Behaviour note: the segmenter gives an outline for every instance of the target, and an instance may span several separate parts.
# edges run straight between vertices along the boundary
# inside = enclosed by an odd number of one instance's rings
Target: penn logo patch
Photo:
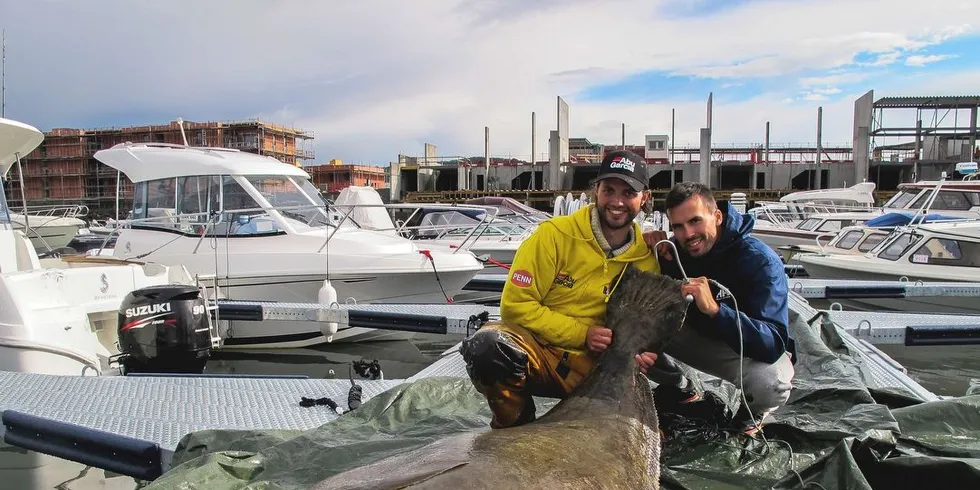
[[[525,270],[517,270],[512,274],[511,278],[511,282],[516,286],[525,288],[531,286],[533,279],[531,273]]]

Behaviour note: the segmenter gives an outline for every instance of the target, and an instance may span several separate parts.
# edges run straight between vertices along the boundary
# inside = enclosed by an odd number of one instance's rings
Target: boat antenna
[[[189,146],[184,129],[183,125],[184,121],[182,118],[177,118],[177,123],[179,127],[182,137],[184,144],[184,146]]]

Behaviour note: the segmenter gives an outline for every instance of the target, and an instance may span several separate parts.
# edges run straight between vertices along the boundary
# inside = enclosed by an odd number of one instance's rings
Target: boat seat
[[[170,208],[158,208],[147,208],[147,215],[148,223],[159,227],[177,229],[178,227],[178,219],[174,209]]]
[[[0,273],[8,273],[20,271],[27,271],[41,268],[40,262],[36,252],[30,240],[19,230],[11,231],[0,231]]]

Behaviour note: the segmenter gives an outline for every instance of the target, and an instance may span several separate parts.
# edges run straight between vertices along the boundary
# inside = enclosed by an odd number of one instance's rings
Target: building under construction
[[[385,169],[377,166],[344,164],[339,159],[333,159],[328,164],[307,166],[303,169],[309,173],[312,181],[321,192],[333,196],[349,186],[360,186],[373,187],[380,190],[387,187]]]
[[[121,143],[151,143],[184,144],[184,137],[189,146],[230,148],[274,157],[281,161],[299,166],[305,161],[314,158],[313,150],[305,148],[314,135],[310,132],[255,120],[221,122],[183,122],[173,121],[164,125],[83,129],[57,128],[45,133],[45,139],[39,147],[22,159],[24,188],[29,207],[44,206],[86,205],[92,218],[114,216],[117,193],[117,172],[93,158],[96,152]],[[8,175],[9,182],[5,184],[8,202],[16,207],[22,204],[19,172],[15,165]],[[123,176],[120,184],[122,200],[132,200],[133,184]]]

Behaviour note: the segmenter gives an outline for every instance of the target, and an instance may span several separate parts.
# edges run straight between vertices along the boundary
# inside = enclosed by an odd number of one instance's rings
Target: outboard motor
[[[124,372],[163,373],[202,373],[210,355],[211,337],[208,326],[207,309],[198,287],[185,285],[163,285],[147,287],[133,291],[124,298],[119,310],[118,335],[121,354],[120,359]]]

